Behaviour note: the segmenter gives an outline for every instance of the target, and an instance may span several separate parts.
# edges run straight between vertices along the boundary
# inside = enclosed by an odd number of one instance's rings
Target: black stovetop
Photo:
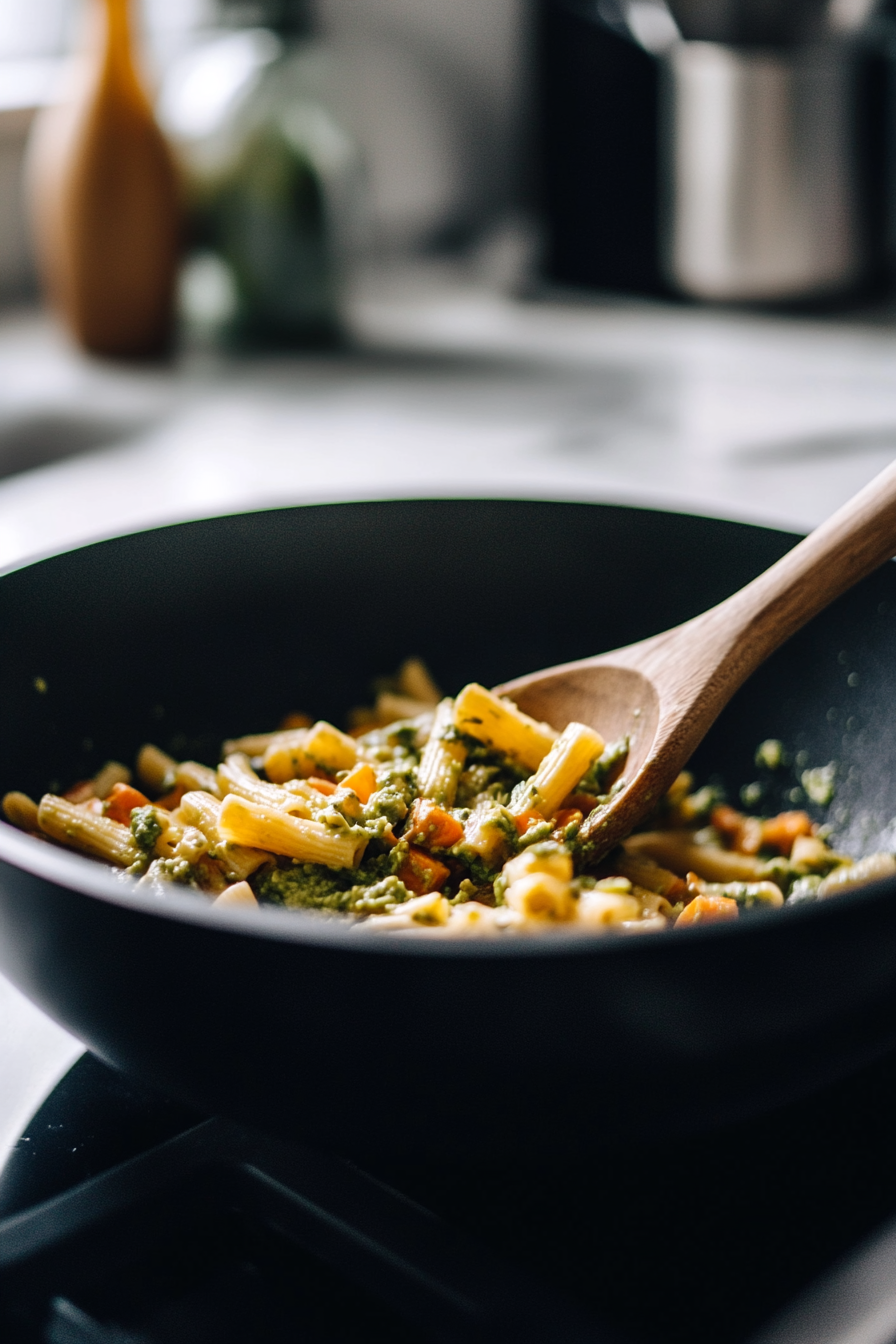
[[[285,1341],[588,1340],[623,1339],[671,1344],[740,1344],[896,1211],[896,1059],[886,1060],[849,1081],[769,1116],[683,1140],[657,1132],[649,1141],[606,1143],[577,1126],[556,1138],[557,1158],[524,1163],[507,1156],[486,1115],[466,1140],[470,1160],[459,1164],[433,1149],[426,1160],[355,1163],[248,1133],[144,1091],[87,1054],[72,1068],[31,1121],[0,1176],[0,1339],[9,1344],[275,1344]]]

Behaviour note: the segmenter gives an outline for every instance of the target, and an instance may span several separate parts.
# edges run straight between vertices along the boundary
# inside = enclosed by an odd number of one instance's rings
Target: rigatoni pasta
[[[75,847],[93,856],[123,867],[131,865],[139,858],[139,849],[129,827],[59,797],[45,795],[38,808],[37,817],[40,830],[61,843]]]
[[[420,796],[446,807],[454,806],[458,783],[469,750],[455,729],[454,722],[455,706],[451,698],[445,698],[437,707],[427,742],[423,749],[418,770],[418,788]]]
[[[17,791],[4,796],[3,813],[20,829],[113,865],[150,890],[177,884],[209,899],[216,908],[277,906],[351,918],[359,928],[422,937],[482,937],[574,928],[593,935],[638,934],[727,920],[806,901],[821,900],[896,871],[895,856],[880,853],[857,861],[833,851],[807,812],[795,810],[764,818],[738,812],[711,787],[695,791],[689,774],[680,775],[645,826],[597,862],[583,836],[583,822],[623,787],[627,742],[606,743],[595,725],[572,722],[557,729],[530,718],[508,699],[472,682],[454,699],[441,696],[422,663],[409,659],[395,678],[381,684],[374,707],[351,712],[352,732],[294,713],[276,730],[228,739],[217,764],[181,760],[151,743],[136,755],[136,788],[126,765],[110,761],[93,778],[36,801]],[[782,760],[765,742],[756,761]],[[390,708],[414,712],[385,723]]]

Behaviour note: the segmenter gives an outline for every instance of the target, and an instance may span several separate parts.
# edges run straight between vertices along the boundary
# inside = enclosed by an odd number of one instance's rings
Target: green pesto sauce
[[[254,885],[256,894],[261,901],[288,907],[361,914],[381,911],[410,899],[412,894],[394,874],[407,854],[407,844],[398,843],[390,852],[365,859],[358,868],[351,870],[332,870],[322,865],[312,864],[287,863],[264,872]]]
[[[151,854],[162,832],[162,827],[159,821],[154,806],[147,806],[133,809],[131,814],[130,831],[137,846],[145,854]]]
[[[606,745],[602,754],[587,771],[578,785],[576,791],[596,795],[600,795],[606,793],[611,784],[615,782],[626,760],[629,749],[629,738],[627,736]]]
[[[506,806],[514,790],[528,775],[516,766],[510,759],[468,736],[458,735],[467,747],[468,752],[464,769],[459,776],[455,805],[459,808],[474,808],[481,802],[493,802]]]

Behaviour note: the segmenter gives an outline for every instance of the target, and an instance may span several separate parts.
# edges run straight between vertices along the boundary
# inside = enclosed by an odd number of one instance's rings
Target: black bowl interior
[[[474,678],[490,685],[522,672],[619,645],[685,619],[723,597],[793,545],[791,536],[724,523],[587,505],[460,501],[341,505],[277,511],[198,522],[104,542],[15,571],[0,581],[0,623],[8,633],[0,666],[1,784],[36,793],[87,775],[110,757],[129,761],[141,741],[154,740],[179,755],[212,760],[224,735],[273,727],[292,708],[343,722],[348,707],[368,700],[371,680],[414,652],[425,659],[447,692]]]

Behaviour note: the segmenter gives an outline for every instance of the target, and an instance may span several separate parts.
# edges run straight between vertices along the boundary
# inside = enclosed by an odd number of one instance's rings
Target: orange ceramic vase
[[[29,165],[31,200],[39,264],[49,296],[78,341],[89,351],[108,356],[143,357],[162,353],[170,340],[180,236],[180,193],[176,169],[134,65],[127,0],[92,0],[92,38],[68,98],[45,112],[35,127]]]

